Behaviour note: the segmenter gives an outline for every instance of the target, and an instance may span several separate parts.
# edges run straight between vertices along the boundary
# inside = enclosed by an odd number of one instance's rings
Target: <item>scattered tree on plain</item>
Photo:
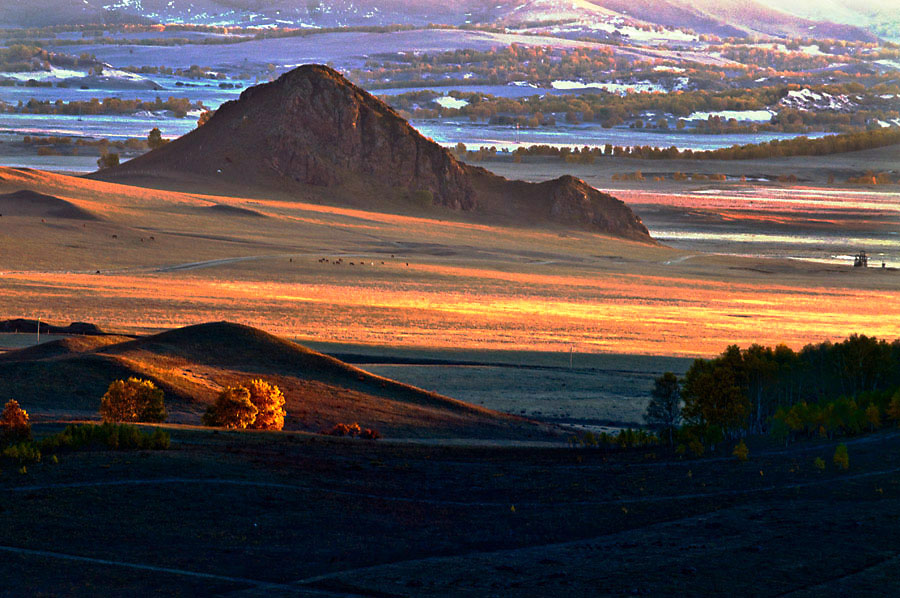
[[[735,447],[732,453],[733,456],[742,462],[746,462],[749,458],[749,450],[744,440],[742,438],[739,443]]]
[[[209,407],[203,417],[203,423],[208,426],[224,427],[230,429],[245,429],[255,421],[258,410],[250,399],[250,391],[241,385],[234,387],[226,387],[219,395],[215,403]]]
[[[162,138],[161,132],[158,127],[154,127],[154,128],[150,130],[147,140],[148,147],[152,150],[158,149],[168,142]]]
[[[164,393],[150,381],[132,377],[126,380],[117,380],[111,383],[106,392],[101,399],[100,414],[103,422],[163,422],[166,418],[166,411],[164,403]]]
[[[849,457],[846,445],[842,443],[837,446],[833,458],[834,465],[842,470],[847,470],[849,467]]]
[[[21,408],[16,400],[9,400],[0,414],[0,447],[25,442],[31,440],[31,428],[27,412]]]
[[[97,163],[100,170],[113,167],[120,165],[119,153],[109,152],[108,153],[104,153],[98,158]]]
[[[670,446],[674,444],[674,432],[680,424],[682,419],[681,408],[681,398],[680,385],[676,375],[671,372],[667,372],[654,381],[654,388],[651,394],[651,398],[644,416],[645,420],[649,425],[658,427],[667,435]]]
[[[246,388],[249,392],[249,400],[257,409],[255,420],[246,427],[253,429],[268,430],[279,430],[283,428],[286,414],[285,407],[285,398],[278,386],[270,384],[262,379],[255,379],[246,384]]]

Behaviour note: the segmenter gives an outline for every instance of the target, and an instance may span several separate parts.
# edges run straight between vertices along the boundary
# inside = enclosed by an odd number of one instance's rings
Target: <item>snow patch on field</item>
[[[46,71],[5,72],[0,74],[0,77],[4,78],[13,79],[24,82],[29,80],[42,81],[54,81],[77,77],[82,77],[86,76],[87,72],[59,68],[51,66],[50,70]]]
[[[469,102],[466,100],[453,97],[449,96],[443,96],[445,97],[436,98],[435,101],[438,104],[443,108],[450,109],[459,109],[469,105]]]
[[[707,120],[712,117],[718,117],[724,120],[734,119],[740,122],[769,122],[776,113],[771,110],[765,109],[763,110],[726,111],[710,112],[695,112],[688,116],[686,120]]]
[[[554,33],[569,33],[586,30],[603,32],[608,34],[621,36],[637,42],[654,42],[658,43],[673,42],[680,42],[687,43],[699,41],[699,37],[695,34],[676,29],[663,28],[659,29],[643,29],[628,24],[619,16],[601,21],[580,21],[573,24],[556,26],[550,30]]]
[[[824,110],[847,111],[851,110],[856,106],[847,95],[833,95],[826,93],[817,93],[808,88],[804,88],[800,90],[790,90],[787,94],[780,102],[781,105],[800,110]]]
[[[678,77],[670,89],[659,83],[648,81],[642,81],[627,83],[617,82],[588,82],[565,80],[559,80],[551,82],[551,87],[556,90],[579,90],[596,89],[620,95],[626,95],[630,93],[661,93],[673,90],[684,89],[690,81],[687,77]]]

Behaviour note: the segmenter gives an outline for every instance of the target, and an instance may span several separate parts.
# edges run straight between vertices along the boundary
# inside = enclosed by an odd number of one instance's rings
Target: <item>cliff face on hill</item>
[[[475,208],[474,192],[463,168],[446,150],[422,136],[388,106],[351,83],[333,69],[318,65],[308,65],[293,70],[271,83],[248,88],[237,100],[223,104],[205,125],[155,151],[128,162],[111,175],[142,171],[167,170],[184,171],[252,185],[289,188],[294,184],[333,187],[356,181],[409,192],[428,191],[435,204],[458,210]]]
[[[625,204],[570,176],[539,184],[509,181],[459,162],[449,151],[421,135],[391,108],[326,66],[308,65],[289,71],[273,82],[249,88],[237,100],[223,104],[206,124],[173,142],[115,168],[96,173],[93,177],[118,182],[182,174],[204,177],[226,183],[292,192],[312,187],[329,189],[329,201],[352,201],[353,205],[379,210],[391,210],[390,197],[421,197],[425,203],[478,215],[482,203],[500,205],[510,224],[553,222],[651,242],[647,229]]]

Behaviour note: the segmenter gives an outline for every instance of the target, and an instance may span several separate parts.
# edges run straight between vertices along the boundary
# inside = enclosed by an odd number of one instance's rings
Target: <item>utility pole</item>
[[[41,343],[40,342],[40,325],[41,321],[40,317],[38,317],[37,322],[37,344]]]

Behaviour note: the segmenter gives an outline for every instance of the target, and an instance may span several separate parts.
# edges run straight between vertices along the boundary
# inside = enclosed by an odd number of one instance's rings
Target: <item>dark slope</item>
[[[93,221],[100,220],[97,216],[63,199],[49,195],[41,194],[31,190],[23,189],[12,193],[0,194],[0,214],[11,216],[32,216],[50,218],[56,218]]]
[[[247,89],[238,100],[225,103],[205,125],[164,146],[115,168],[96,173],[91,177],[114,182],[153,185],[162,180],[203,180],[211,182],[300,194],[314,188],[327,190],[329,201],[345,202],[364,209],[393,211],[398,197],[420,197],[423,202],[476,215],[503,214],[502,224],[561,224],[652,243],[647,229],[625,204],[569,176],[543,184],[511,182],[458,162],[449,151],[418,133],[391,108],[326,66],[307,65],[286,73],[274,82]]]
[[[223,386],[260,376],[277,384],[285,394],[289,416],[285,428],[315,431],[343,422],[378,428],[388,437],[440,437],[527,438],[551,434],[546,427],[519,418],[495,412],[374,375],[297,344],[247,326],[220,322],[193,326],[132,340],[119,337],[94,337],[91,341],[67,339],[0,355],[0,396],[15,397],[32,412],[48,415],[61,414],[76,417],[95,417],[102,394],[112,380],[134,376],[149,379],[164,389],[172,422],[196,423]]]

